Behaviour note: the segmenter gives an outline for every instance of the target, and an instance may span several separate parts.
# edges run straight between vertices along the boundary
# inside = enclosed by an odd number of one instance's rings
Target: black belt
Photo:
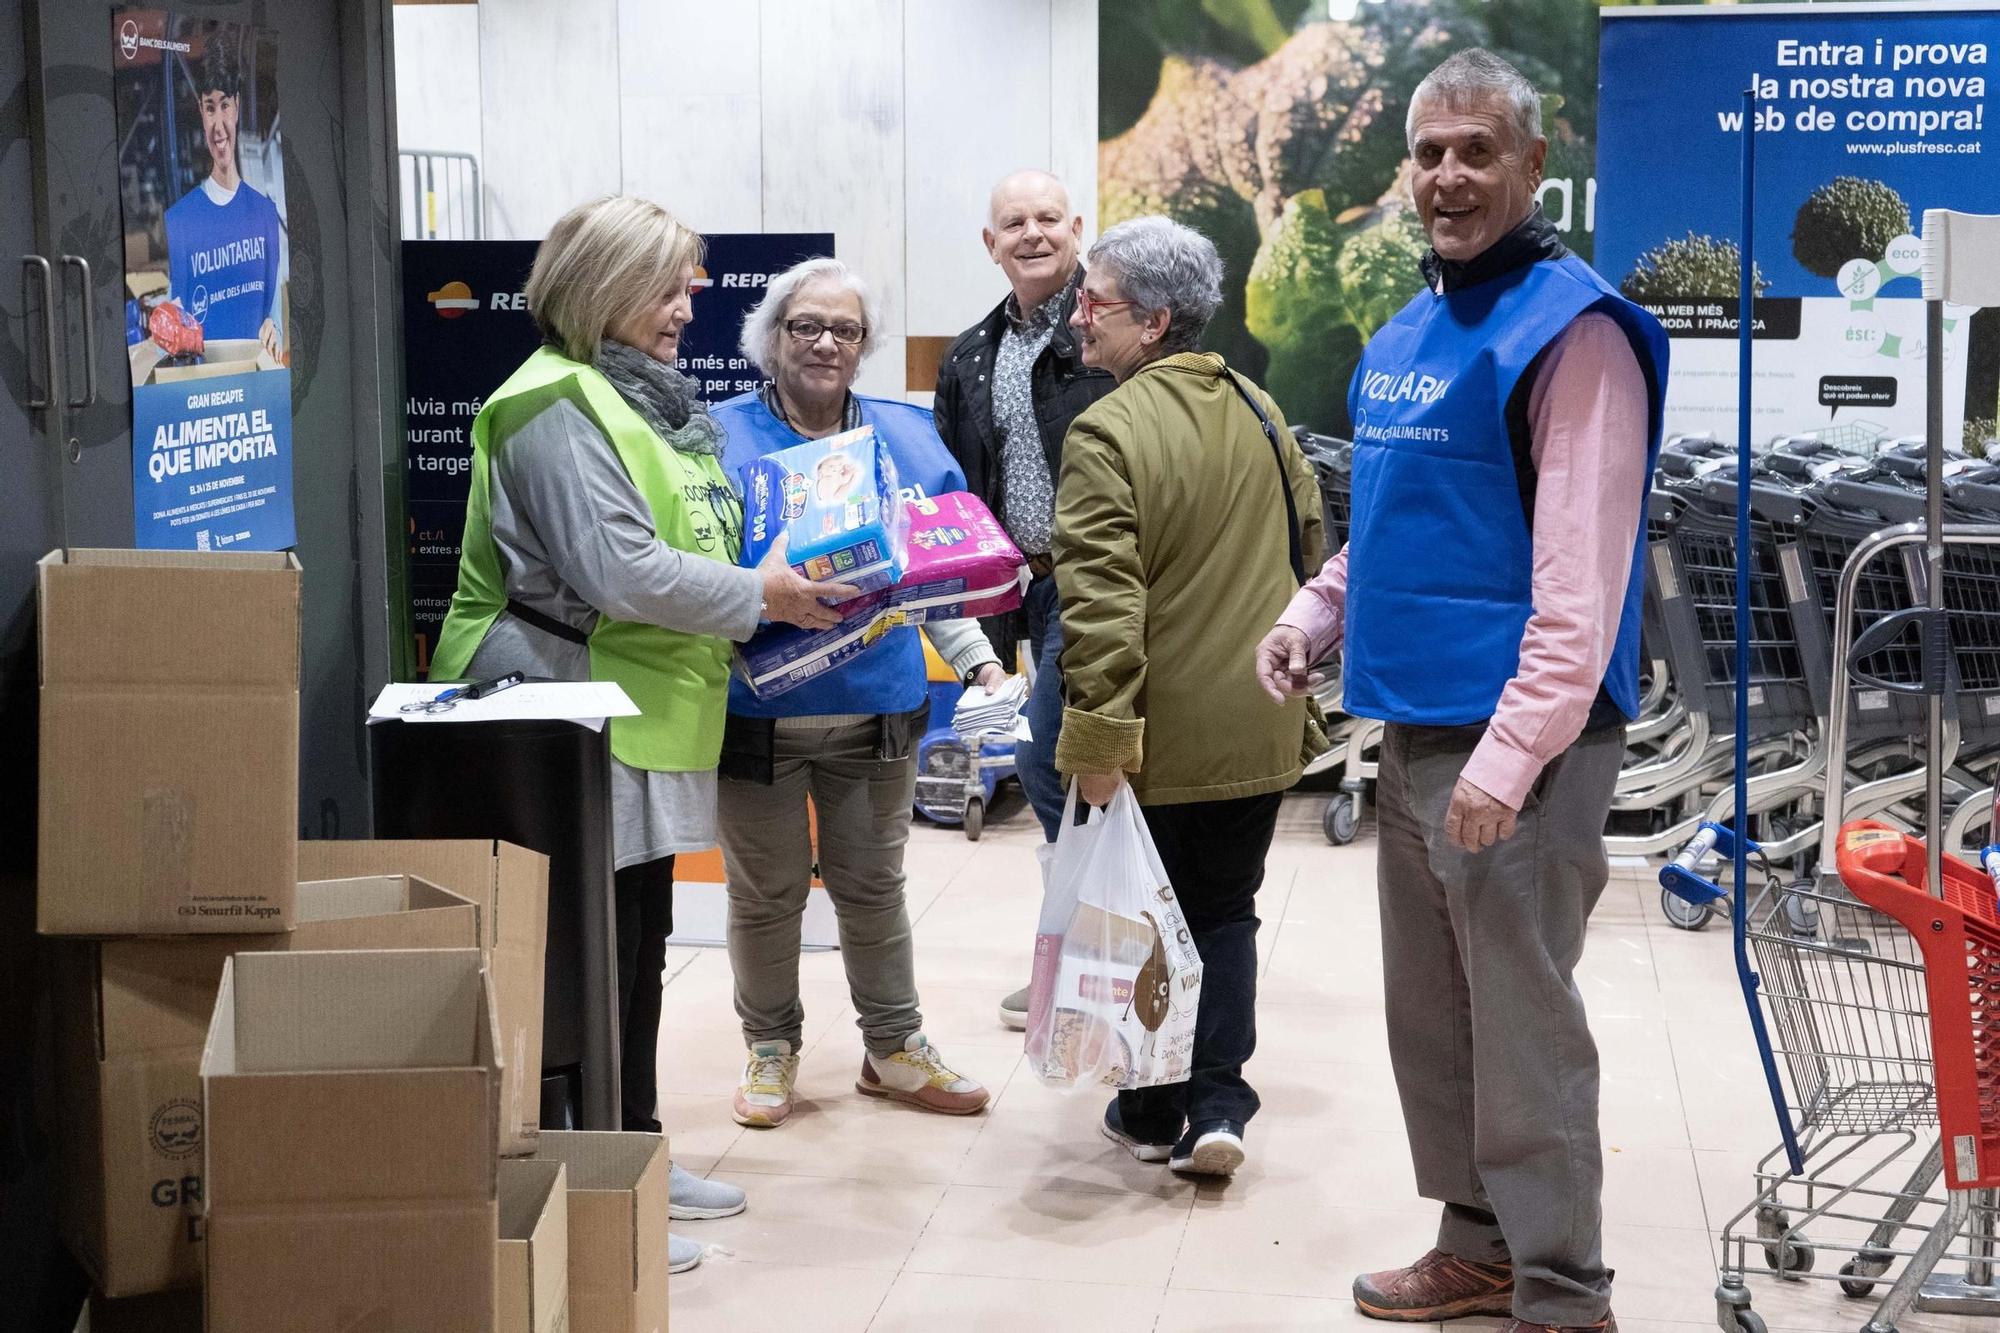
[[[588,646],[589,638],[587,633],[536,610],[517,600],[510,598],[506,603],[506,611],[516,618],[546,633],[575,644]]]

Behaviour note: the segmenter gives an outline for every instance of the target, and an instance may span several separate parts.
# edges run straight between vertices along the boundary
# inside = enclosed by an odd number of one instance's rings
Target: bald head
[[[1065,215],[1069,213],[1069,200],[1066,188],[1058,178],[1046,171],[1031,168],[1017,171],[1005,177],[994,186],[989,199],[989,227],[998,230],[1003,212],[1010,208],[1052,202],[1057,210]]]
[[[1068,194],[1061,181],[1047,171],[1028,169],[1010,174],[995,185],[989,200],[989,221],[981,234],[991,257],[1008,276],[1019,308],[1025,312],[1041,304],[1065,285],[1075,269],[1083,219],[1071,211]]]

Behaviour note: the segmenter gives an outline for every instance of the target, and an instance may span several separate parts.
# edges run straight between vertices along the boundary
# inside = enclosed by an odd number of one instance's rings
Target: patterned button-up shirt
[[[1067,286],[1023,318],[1018,314],[1016,301],[1010,296],[1006,305],[1007,323],[995,361],[992,398],[995,427],[1001,441],[1003,507],[1006,526],[1017,547],[1028,557],[1046,554],[1050,548],[1053,522],[1054,486],[1033,401],[1031,368],[1052,340]]]

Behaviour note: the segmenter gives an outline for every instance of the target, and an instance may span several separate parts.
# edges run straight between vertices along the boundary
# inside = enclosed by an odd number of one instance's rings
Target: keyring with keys
[[[523,683],[525,677],[523,672],[515,671],[491,679],[450,687],[431,699],[419,700],[401,705],[400,712],[405,713],[443,714],[451,711],[462,701],[479,699]]]

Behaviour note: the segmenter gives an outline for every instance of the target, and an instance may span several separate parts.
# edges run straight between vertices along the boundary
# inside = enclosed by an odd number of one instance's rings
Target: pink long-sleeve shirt
[[[1619,627],[1644,496],[1649,403],[1643,373],[1624,333],[1608,315],[1586,312],[1555,339],[1529,391],[1530,450],[1537,476],[1532,533],[1531,614],[1522,636],[1517,673],[1505,686],[1486,733],[1462,773],[1464,779],[1517,811],[1545,766],[1580,736],[1604,678]],[[1347,592],[1347,552],[1344,546],[1296,596],[1278,622],[1304,632],[1315,662],[1340,645]],[[1451,533],[1412,533],[1410,541],[1450,540]]]

